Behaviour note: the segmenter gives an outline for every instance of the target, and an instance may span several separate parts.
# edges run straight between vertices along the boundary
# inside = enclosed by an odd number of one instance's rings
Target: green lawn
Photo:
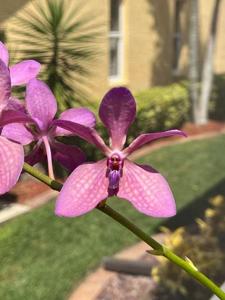
[[[0,299],[9,300],[61,300],[65,299],[75,285],[90,271],[97,266],[103,256],[111,255],[120,249],[135,242],[137,238],[97,210],[82,217],[74,219],[64,219],[56,217],[53,212],[55,204],[51,203],[43,207],[1,226],[0,241]],[[207,204],[207,200],[210,195],[215,194],[219,191],[225,193],[225,135],[219,137],[167,147],[142,158],[138,162],[149,163],[164,174],[168,179],[173,189],[179,210],[184,209],[178,218],[172,219],[180,223],[189,221],[189,223],[201,207]],[[117,199],[111,199],[111,204],[132,219],[146,231],[152,233],[161,220],[153,219],[138,213],[125,201],[121,201]],[[193,201],[196,205],[190,205]]]

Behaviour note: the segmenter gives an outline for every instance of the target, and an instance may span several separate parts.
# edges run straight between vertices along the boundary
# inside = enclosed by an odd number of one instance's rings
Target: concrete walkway
[[[18,216],[28,212],[37,207],[41,206],[46,203],[57,195],[58,192],[51,190],[49,190],[42,193],[37,196],[26,202],[26,204],[13,203],[9,205],[9,206],[0,211],[0,224],[10,220]]]

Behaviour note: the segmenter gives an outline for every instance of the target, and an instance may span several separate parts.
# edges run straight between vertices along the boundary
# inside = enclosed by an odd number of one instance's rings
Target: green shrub
[[[170,85],[162,87],[154,87],[148,90],[139,93],[135,95],[137,103],[137,117],[134,123],[129,132],[131,138],[129,139],[136,137],[139,133],[148,132],[160,131],[169,129],[174,128],[178,128],[188,119],[189,113],[189,104],[188,93],[187,89],[185,85],[181,83],[175,83]]]
[[[163,230],[169,233],[169,234],[165,241],[165,245],[167,246],[180,256],[188,257],[190,263],[194,263],[197,268],[204,273],[209,275],[212,279],[219,283],[224,282],[225,244],[224,240],[225,230],[225,220],[224,216],[225,210],[225,199],[221,196],[217,196],[211,200],[211,207],[205,210],[205,214],[203,219],[197,219],[194,225],[187,227],[181,227],[172,232],[166,229]],[[152,270],[152,276],[158,284],[158,287],[155,292],[156,299],[165,300],[175,299],[182,300],[196,299],[201,300],[209,299],[210,293],[208,290],[203,288],[188,275],[171,263],[160,257],[156,258],[160,261],[160,265]]]

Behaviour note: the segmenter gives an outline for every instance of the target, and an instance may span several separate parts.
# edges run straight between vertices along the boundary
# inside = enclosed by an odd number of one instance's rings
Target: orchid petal
[[[36,145],[34,149],[25,157],[25,161],[29,164],[33,166],[34,165],[39,162],[42,162],[46,157],[46,155],[40,144],[38,145]]]
[[[8,110],[20,111],[21,112],[26,113],[25,104],[24,102],[20,100],[15,97],[11,96],[8,101],[7,105],[5,109]]]
[[[11,84],[9,71],[7,67],[4,62],[0,59],[0,114],[5,107],[6,106],[11,93]]]
[[[36,79],[32,79],[28,84],[27,86],[26,95],[26,106],[28,111],[31,116],[37,123],[41,130],[46,130],[55,116],[57,109],[57,104],[55,98],[53,94],[49,88],[45,83],[41,81]]]
[[[99,111],[99,115],[102,121],[109,131],[109,136],[110,134],[112,144],[112,148],[120,150],[123,146],[126,140],[126,136],[129,126],[133,123],[136,113],[136,104],[134,99],[132,95],[128,89],[120,87],[122,88],[114,88],[109,91],[104,97],[101,103]]]
[[[10,67],[11,85],[14,86],[23,85],[28,83],[29,81],[37,76],[40,70],[41,66],[37,61],[33,60],[25,60]]]
[[[96,163],[88,164],[84,164],[75,169],[65,182],[56,202],[56,208],[55,213],[59,216],[69,217],[73,217],[81,215],[86,213],[95,208],[99,202],[107,198],[108,194],[108,180],[106,177],[106,161],[105,159]]]
[[[85,108],[72,108],[67,110],[60,115],[59,120],[65,120],[77,123],[91,128],[95,126],[96,122],[96,120],[94,114],[89,110]],[[57,126],[55,136],[65,135],[69,135],[73,134],[71,132],[61,128],[59,128]]]
[[[14,124],[9,124],[3,127],[1,135],[11,140],[19,143],[23,145],[27,145],[31,143],[34,139],[34,137],[30,131],[28,131],[24,125],[19,123],[12,123]]]
[[[124,198],[132,203],[136,209],[145,214],[155,217],[170,217],[176,214],[176,207],[173,195],[167,182],[163,176],[149,166],[139,166],[127,160],[124,161],[123,175],[120,181],[120,185],[118,194],[118,197]]]
[[[98,148],[105,154],[107,155],[112,152],[111,151],[105,144],[103,140],[100,136],[95,129],[76,123],[70,121],[60,120],[54,120],[52,123],[53,126],[58,126],[72,132],[73,133],[78,136],[90,143],[95,145]]]
[[[9,60],[9,54],[7,49],[5,45],[0,41],[0,60],[1,60],[6,64],[4,65],[8,66]]]
[[[29,116],[24,113],[19,111],[10,110],[7,110],[3,111],[1,116],[0,119],[0,126],[4,126],[11,123],[34,123],[34,120],[29,117]]]
[[[174,129],[175,130],[170,130],[162,132],[152,133],[142,134],[135,139],[128,147],[123,150],[123,154],[126,156],[130,155],[132,153],[143,146],[144,145],[158,139],[166,137],[175,136],[182,136],[186,137],[186,134],[180,130]]]
[[[76,167],[85,162],[86,158],[86,157],[83,151],[77,147],[76,146],[68,145],[56,142],[54,143],[52,143],[53,159],[57,161],[69,171],[72,172]]]
[[[0,137],[0,190],[0,194],[3,194],[7,192],[15,185],[18,180],[22,170],[23,166],[24,158],[24,154],[22,145],[12,142],[3,137]]]

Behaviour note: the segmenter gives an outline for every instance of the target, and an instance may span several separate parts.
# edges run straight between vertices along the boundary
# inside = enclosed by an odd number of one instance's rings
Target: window
[[[110,3],[110,22],[109,43],[110,47],[109,58],[110,62],[109,69],[109,76],[111,81],[116,81],[121,79],[122,75],[123,54],[122,35],[122,5],[121,0],[111,0]]]

